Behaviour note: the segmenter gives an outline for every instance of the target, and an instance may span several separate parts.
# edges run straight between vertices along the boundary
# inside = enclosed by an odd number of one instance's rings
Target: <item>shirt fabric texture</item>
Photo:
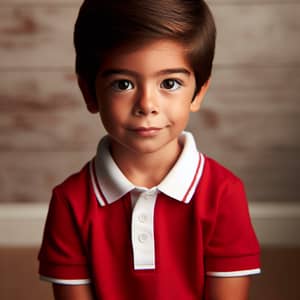
[[[77,173],[69,177],[61,184],[54,188],[45,227],[43,242],[39,254],[41,278],[57,284],[92,284],[97,299],[121,300],[144,299],[202,299],[204,290],[205,276],[228,277],[250,275],[260,273],[259,246],[250,219],[244,188],[241,180],[228,170],[212,159],[198,152],[192,134],[185,132],[179,137],[184,149],[175,165],[159,185],[150,189],[134,186],[122,173],[111,156],[109,150],[109,138],[105,137],[100,141],[96,156]]]

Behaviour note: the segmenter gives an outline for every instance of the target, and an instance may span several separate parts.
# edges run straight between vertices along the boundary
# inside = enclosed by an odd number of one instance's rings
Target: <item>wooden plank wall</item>
[[[201,113],[192,116],[189,128],[195,133],[199,147],[205,152],[230,168],[245,181],[250,201],[299,201],[299,191],[297,187],[299,181],[300,163],[299,153],[300,147],[299,135],[300,115],[300,1],[211,0],[210,4],[216,19],[218,30],[217,50],[212,84]],[[46,202],[50,199],[51,188],[80,167],[93,155],[99,137],[104,133],[97,116],[90,115],[86,110],[77,87],[73,70],[74,54],[72,43],[73,25],[81,0],[0,0],[0,188],[1,194],[0,203],[29,202]]]

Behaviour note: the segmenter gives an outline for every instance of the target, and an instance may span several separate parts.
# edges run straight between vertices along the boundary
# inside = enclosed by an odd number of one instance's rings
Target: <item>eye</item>
[[[163,88],[169,90],[174,91],[178,89],[182,86],[182,84],[179,80],[173,79],[165,79],[161,84],[161,88]]]
[[[112,83],[112,88],[117,91],[126,91],[134,88],[133,83],[131,81],[127,80],[117,80]]]

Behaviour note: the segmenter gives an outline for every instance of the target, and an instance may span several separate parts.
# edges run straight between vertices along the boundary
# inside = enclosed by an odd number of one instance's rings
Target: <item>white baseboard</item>
[[[0,246],[35,246],[41,244],[42,235],[45,219],[47,214],[48,206],[39,204],[15,204],[11,205],[5,204],[0,206]]]
[[[262,246],[282,246],[293,247],[300,246],[300,204],[292,203],[269,203],[254,203],[250,205],[250,210],[254,226],[259,239]],[[38,246],[41,241],[44,223],[47,212],[47,205],[37,204],[21,204],[8,205],[0,205],[0,246],[6,247],[10,246]]]
[[[300,247],[300,236],[299,232],[300,228],[300,203],[254,203],[250,205],[250,210],[252,221],[258,237],[262,246],[277,246]]]

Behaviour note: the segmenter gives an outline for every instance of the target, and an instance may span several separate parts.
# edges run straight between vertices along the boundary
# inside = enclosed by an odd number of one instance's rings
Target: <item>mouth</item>
[[[130,130],[132,131],[138,135],[142,137],[152,137],[157,135],[163,129],[159,127],[137,127]]]

